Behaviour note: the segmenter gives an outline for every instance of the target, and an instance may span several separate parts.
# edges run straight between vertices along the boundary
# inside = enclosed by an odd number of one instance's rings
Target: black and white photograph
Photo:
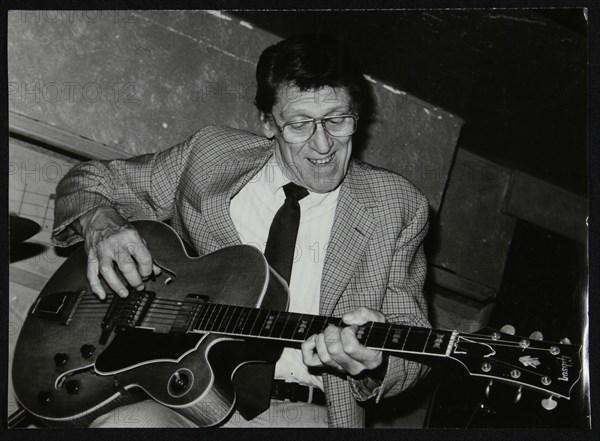
[[[8,148],[8,362],[5,422],[9,432],[39,433],[52,428],[186,429],[321,428],[421,429],[591,429],[589,355],[588,8],[459,9],[163,10],[7,10]]]

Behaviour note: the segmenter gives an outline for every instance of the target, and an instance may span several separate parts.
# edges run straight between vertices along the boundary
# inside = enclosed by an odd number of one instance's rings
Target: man
[[[169,220],[181,237],[202,255],[232,244],[247,243],[264,250],[276,214],[286,199],[290,181],[305,194],[296,201],[301,213],[295,244],[296,252],[289,281],[290,311],[343,317],[345,324],[358,325],[371,321],[428,326],[423,289],[426,267],[422,243],[427,230],[428,205],[424,196],[403,178],[391,172],[352,159],[352,136],[357,128],[369,86],[354,59],[334,40],[325,36],[304,35],[288,38],[264,51],[257,65],[257,102],[264,138],[230,128],[208,127],[168,150],[127,160],[87,162],[75,168],[60,182],[57,192],[54,238],[58,245],[69,245],[84,238],[88,257],[88,278],[91,288],[102,299],[106,294],[100,282],[101,276],[118,295],[127,296],[127,289],[117,275],[114,262],[130,286],[142,290],[146,278],[160,271],[129,221],[140,219]],[[301,426],[364,427],[364,410],[358,403],[394,395],[412,386],[423,374],[426,368],[417,363],[366,348],[355,338],[356,326],[328,327],[323,333],[309,337],[299,349],[286,348],[274,368],[275,384],[287,383],[314,396],[324,390],[328,405],[295,403],[293,419],[285,408],[285,394],[273,396],[268,410],[245,405],[245,397],[239,396],[241,407],[225,426]],[[193,424],[171,411],[149,401],[136,406],[139,425],[189,426]],[[110,417],[100,417],[101,425],[111,425]],[[259,375],[273,375],[273,370],[263,370]]]

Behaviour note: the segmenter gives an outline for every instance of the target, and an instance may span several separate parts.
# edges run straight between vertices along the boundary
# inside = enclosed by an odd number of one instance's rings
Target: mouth
[[[307,158],[312,164],[321,166],[324,165],[325,165],[331,162],[335,156],[335,153],[334,153],[329,156],[325,158],[319,159],[315,159]]]

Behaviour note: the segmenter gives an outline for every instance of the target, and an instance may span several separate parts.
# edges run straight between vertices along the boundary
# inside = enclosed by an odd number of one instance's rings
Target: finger
[[[130,246],[122,246],[119,254],[117,263],[120,271],[127,281],[129,285],[138,290],[143,289],[144,285],[141,276],[138,271],[138,267],[134,261],[132,256],[129,252]]]
[[[364,370],[369,370],[377,368],[383,362],[383,355],[381,351],[378,351],[367,348],[358,341],[355,334],[356,330],[354,326],[350,326],[341,330],[340,334],[340,338],[345,355],[346,353],[353,361],[353,363],[349,363],[347,369],[350,374],[355,375],[359,374]]]
[[[343,321],[347,324],[354,325],[361,325],[368,322],[385,322],[385,316],[381,312],[370,309],[365,307],[361,307],[351,312],[347,313],[342,316]]]
[[[332,355],[330,351],[339,352],[341,351],[341,343],[339,342],[339,338],[334,338],[330,335],[331,332],[317,334],[315,342],[316,346],[317,354],[323,365],[340,371],[344,371],[342,365],[332,358]]]
[[[316,335],[311,335],[307,340],[303,342],[301,346],[301,350],[303,362],[306,366],[323,366],[323,365],[316,352]]]
[[[153,270],[153,260],[149,251],[146,246],[144,241],[140,238],[140,240],[135,242],[128,246],[129,252],[135,259],[138,265],[138,269],[139,275],[143,278],[147,278],[152,274]],[[136,236],[139,236],[136,232]]]
[[[97,250],[99,261],[99,271],[102,276],[111,289],[121,297],[127,297],[128,293],[127,290],[114,270],[113,266],[113,262],[115,261],[113,254],[110,252],[104,252]]]
[[[94,249],[89,249],[88,251],[87,274],[87,278],[91,288],[92,292],[98,296],[102,300],[106,299],[106,294],[103,288],[99,278],[99,265],[97,253]]]

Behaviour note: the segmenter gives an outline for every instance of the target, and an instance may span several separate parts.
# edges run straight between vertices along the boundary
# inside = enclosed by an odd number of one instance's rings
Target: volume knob
[[[68,382],[67,380],[65,387],[68,393],[72,395],[78,393],[79,391],[80,385],[79,381],[75,380],[69,380]]]
[[[56,353],[54,357],[54,361],[57,367],[61,367],[65,366],[69,358],[68,354],[64,353]]]
[[[38,401],[43,405],[48,405],[51,403],[52,399],[52,393],[47,391],[42,391],[38,393]]]
[[[81,346],[80,350],[82,357],[86,359],[91,358],[95,351],[95,347],[89,344],[85,344]]]

